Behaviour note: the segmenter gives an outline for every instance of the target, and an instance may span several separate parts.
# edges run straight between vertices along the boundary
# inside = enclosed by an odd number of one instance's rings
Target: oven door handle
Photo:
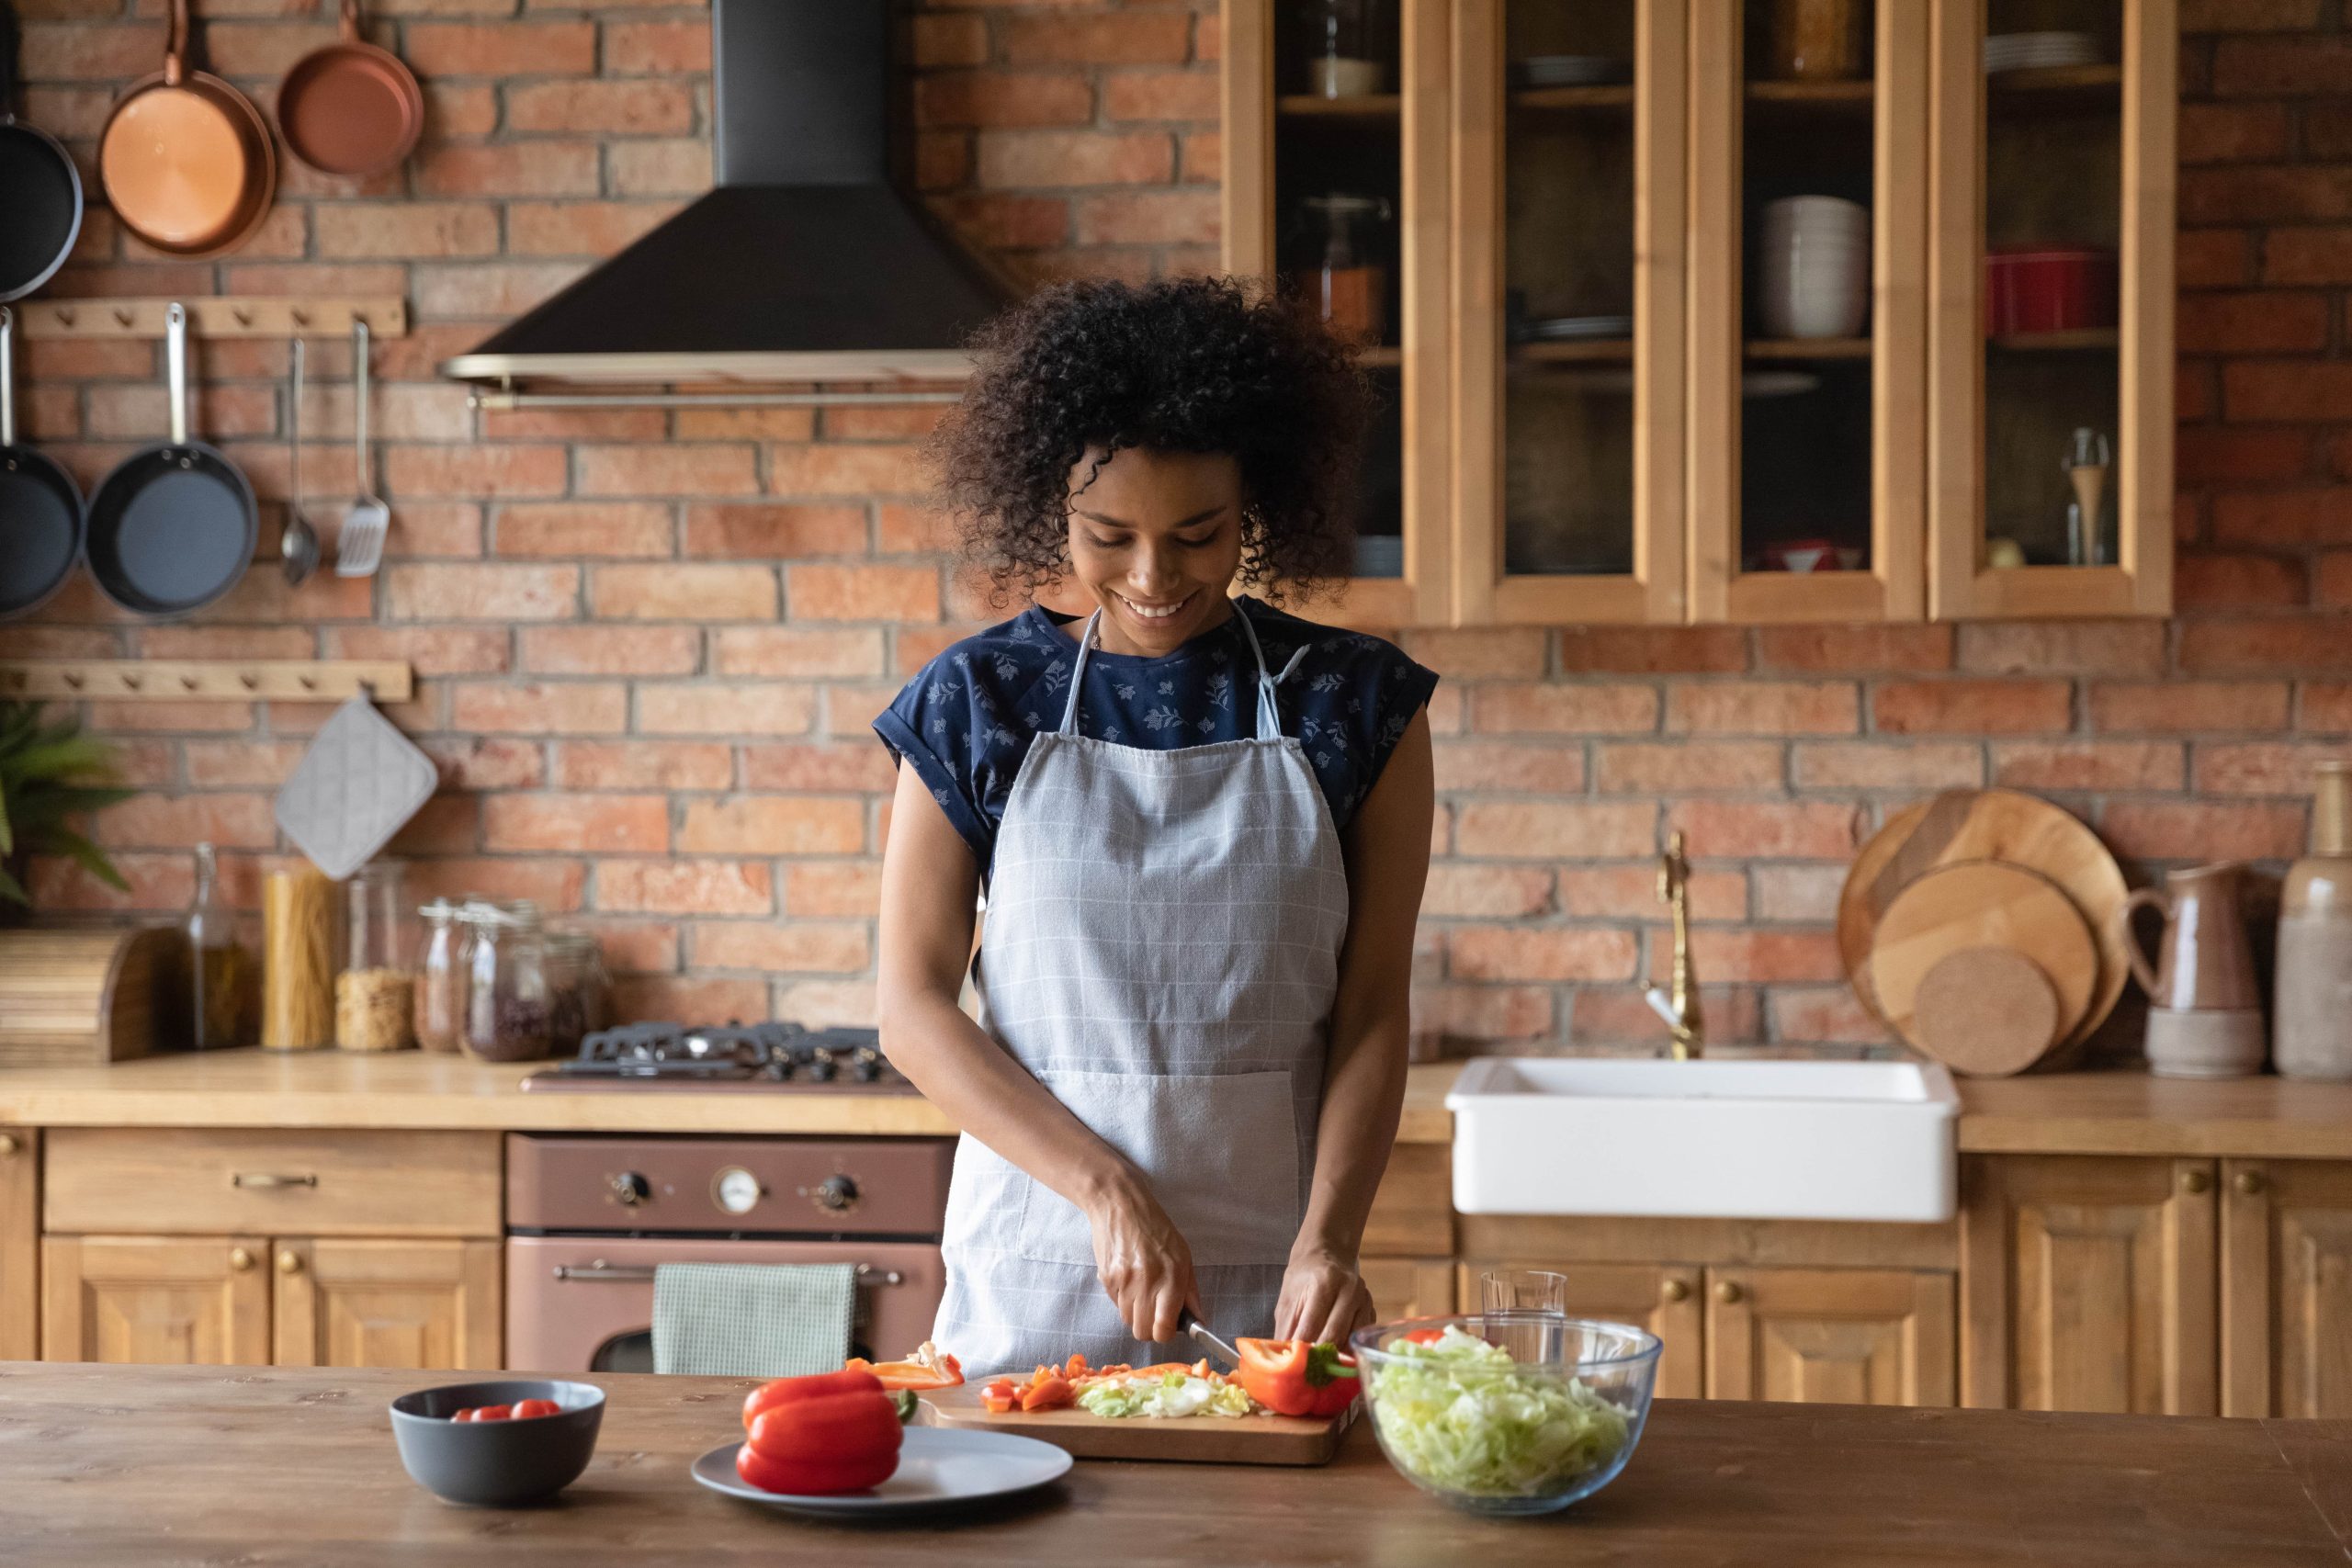
[[[613,1265],[599,1259],[584,1266],[554,1265],[552,1277],[559,1281],[651,1282],[655,1276],[655,1268],[650,1265]],[[879,1269],[865,1264],[857,1264],[854,1269],[858,1287],[897,1286],[905,1283],[905,1276],[897,1269]]]

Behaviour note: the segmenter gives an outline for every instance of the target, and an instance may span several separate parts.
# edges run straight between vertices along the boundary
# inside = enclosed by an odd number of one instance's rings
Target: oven
[[[948,1139],[621,1137],[516,1134],[507,1138],[506,1365],[512,1370],[558,1373],[650,1371],[654,1268],[662,1263],[849,1264],[858,1269],[853,1353],[876,1359],[900,1357],[928,1338],[944,1285],[938,1242],[955,1145]]]

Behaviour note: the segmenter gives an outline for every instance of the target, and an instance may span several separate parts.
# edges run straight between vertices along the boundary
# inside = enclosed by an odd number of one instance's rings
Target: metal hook
[[[118,324],[127,331],[134,326],[136,319],[134,312],[119,310],[110,311]]]
[[[260,684],[260,679],[257,674],[250,671],[238,671],[236,677],[242,686],[248,692],[257,692]]]

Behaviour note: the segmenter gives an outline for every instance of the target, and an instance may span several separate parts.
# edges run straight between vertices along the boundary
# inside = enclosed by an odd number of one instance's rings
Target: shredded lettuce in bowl
[[[1078,1392],[1076,1404],[1097,1416],[1114,1418],[1136,1416],[1167,1418],[1198,1416],[1238,1417],[1252,1414],[1252,1400],[1238,1383],[1171,1371],[1160,1375],[1114,1377],[1092,1382]]]
[[[1401,1339],[1384,1348],[1385,1359],[1366,1369],[1367,1392],[1379,1433],[1393,1461],[1427,1484],[1471,1495],[1530,1496],[1559,1492],[1577,1478],[1610,1463],[1624,1450],[1630,1435],[1629,1416],[1576,1377],[1521,1370],[1507,1351],[1450,1324],[1436,1341],[1422,1345]]]

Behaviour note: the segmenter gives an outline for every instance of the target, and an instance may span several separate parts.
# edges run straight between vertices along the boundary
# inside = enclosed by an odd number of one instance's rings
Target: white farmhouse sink
[[[1453,1200],[1460,1213],[1481,1214],[1663,1216],[1940,1223],[1955,1213],[1957,1093],[1946,1068],[1908,1063],[1483,1058],[1468,1063],[1445,1103],[1453,1115]]]

